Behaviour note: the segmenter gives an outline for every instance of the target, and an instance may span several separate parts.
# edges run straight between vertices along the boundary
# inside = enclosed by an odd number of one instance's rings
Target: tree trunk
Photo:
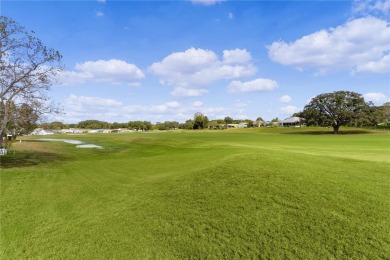
[[[6,136],[7,132],[7,126],[9,118],[9,102],[4,103],[6,104],[2,103],[0,107],[4,109],[3,114],[3,118],[1,118],[0,125],[0,148],[2,148],[3,142],[3,137]]]
[[[338,134],[339,131],[339,127],[341,126],[337,125],[333,125],[333,134]]]

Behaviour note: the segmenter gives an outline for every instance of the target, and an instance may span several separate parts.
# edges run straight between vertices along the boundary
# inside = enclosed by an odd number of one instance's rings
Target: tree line
[[[116,122],[110,123],[105,121],[95,120],[86,120],[73,124],[67,124],[59,121],[49,122],[39,124],[35,122],[29,124],[29,127],[23,128],[18,128],[14,125],[16,131],[22,134],[27,134],[37,127],[52,130],[57,130],[74,128],[85,129],[118,129],[123,128],[140,131],[159,130],[165,130],[186,129],[190,130],[203,129],[223,129],[229,124],[247,123],[247,127],[253,127],[254,125],[253,121],[248,119],[242,120],[233,118],[228,116],[223,119],[212,120],[210,121],[207,116],[200,112],[194,114],[193,119],[189,119],[182,123],[175,121],[156,122],[155,125],[149,121],[130,121],[126,123],[120,123]],[[263,120],[260,116],[257,120]]]

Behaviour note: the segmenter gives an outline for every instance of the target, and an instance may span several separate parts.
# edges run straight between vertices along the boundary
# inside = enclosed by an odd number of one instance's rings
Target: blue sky
[[[193,117],[195,112],[202,112],[212,120],[229,116],[235,119],[255,119],[260,116],[267,120],[277,117],[283,119],[302,109],[312,97],[322,93],[345,90],[358,92],[377,105],[390,101],[390,53],[389,0],[337,1],[218,1],[212,0],[180,1],[17,1],[1,0],[1,14],[12,18],[36,34],[46,45],[60,51],[63,56],[64,71],[50,92],[52,99],[63,107],[65,114],[49,117],[71,124],[90,118],[112,122],[126,122],[136,120],[160,121],[173,120],[182,122]]]

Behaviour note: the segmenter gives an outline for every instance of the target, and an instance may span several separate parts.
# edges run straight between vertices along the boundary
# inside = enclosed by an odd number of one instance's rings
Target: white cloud
[[[111,84],[132,84],[141,79],[145,77],[143,73],[136,65],[127,63],[127,62],[120,60],[113,59],[109,60],[88,61],[83,63],[77,63],[75,67],[76,71],[64,71],[63,74],[59,80],[65,85],[78,84],[82,84],[87,82],[91,82]]]
[[[96,11],[95,13],[97,17],[103,17],[104,15],[104,13],[100,11]]]
[[[230,12],[228,14],[228,18],[232,20],[234,19],[234,14]]]
[[[103,107],[103,108],[116,106],[121,106],[122,104],[121,102],[111,99],[109,99],[97,97],[77,96],[72,94],[66,100],[66,105],[69,106],[77,107],[84,106],[100,108]]]
[[[288,106],[287,106],[280,108],[280,110],[284,115],[291,116],[295,113],[299,112],[300,110],[300,109],[294,106],[290,105]]]
[[[166,105],[168,108],[177,108],[181,107],[181,104],[179,102],[175,101],[171,102],[167,102]]]
[[[354,2],[353,0],[352,10],[354,13],[358,13],[367,14],[374,12],[375,13],[377,12],[386,14],[389,12],[390,8],[390,0],[355,0]]]
[[[292,99],[290,96],[286,95],[283,96],[279,98],[280,102],[285,103],[290,103]]]
[[[148,120],[157,119],[165,115],[165,116],[169,118],[179,112],[185,110],[179,102],[173,101],[158,105],[127,105],[117,100],[92,96],[83,96],[69,95],[63,103],[66,114],[65,116],[67,121],[77,122],[82,120],[95,119],[112,122],[114,121],[121,122],[126,122],[130,120]]]
[[[292,43],[288,43],[281,41],[275,42],[268,46],[269,56],[273,61],[286,65],[291,65],[301,69],[308,68],[313,68],[322,73],[329,71],[336,70],[366,71],[375,72],[383,72],[382,66],[378,65],[372,70],[364,70],[364,67],[372,62],[375,64],[387,61],[384,56],[390,51],[390,46],[389,42],[390,36],[390,28],[387,21],[372,17],[363,18],[352,20],[340,26],[326,30],[321,30],[309,35],[304,36]],[[386,61],[381,61],[384,57]]]
[[[390,54],[383,56],[380,60],[376,61],[371,61],[365,64],[359,65],[357,66],[356,71],[357,72],[362,72],[381,73],[389,73],[390,71]]]
[[[149,69],[152,73],[160,77],[160,83],[164,85],[171,85],[181,87],[187,87],[195,85],[207,85],[217,80],[230,79],[237,79],[244,76],[248,76],[252,75],[256,72],[256,68],[249,62],[251,58],[250,53],[245,50],[236,49],[229,51],[225,51],[223,60],[220,60],[216,54],[212,51],[208,50],[191,48],[183,52],[178,52],[170,54],[161,61],[152,64]]]
[[[224,0],[191,0],[191,2],[195,5],[202,5],[209,6],[214,5],[223,1]]]
[[[69,95],[63,103],[64,109],[65,114],[63,120],[66,120],[68,122],[78,122],[83,120],[92,119],[97,119],[101,120],[105,119],[116,120],[114,119],[121,116],[120,111],[123,105],[122,103],[118,101],[113,99],[109,99],[98,97],[79,96],[73,95]]]
[[[203,106],[203,102],[201,101],[195,101],[194,103],[193,101],[193,106],[196,107],[202,107]]]
[[[258,79],[252,81],[246,82],[236,81],[232,81],[228,86],[228,91],[233,93],[246,92],[258,92],[269,91],[273,90],[278,87],[278,86],[277,82],[269,79],[258,78]]]
[[[195,89],[180,87],[176,87],[171,93],[171,95],[179,97],[194,97],[201,96],[206,93],[208,93],[208,90],[204,89]]]
[[[106,0],[96,0],[100,3],[106,3]]]
[[[390,97],[388,97],[384,94],[382,93],[378,93],[372,92],[374,93],[369,93],[363,94],[363,96],[366,102],[371,101],[375,103],[376,105],[380,105],[384,103],[389,101],[390,103]]]
[[[235,50],[224,50],[223,53],[223,62],[227,64],[235,64],[235,63],[239,64],[243,64],[247,63],[251,61],[251,54],[245,49],[240,49],[236,48]]]

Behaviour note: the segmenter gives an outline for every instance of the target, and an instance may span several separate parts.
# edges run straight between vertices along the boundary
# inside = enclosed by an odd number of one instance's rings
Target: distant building
[[[303,118],[297,117],[290,117],[292,118],[288,118],[280,122],[280,125],[284,127],[299,127],[303,125],[305,120]]]
[[[38,128],[34,130],[31,134],[32,135],[51,135],[55,133],[53,131],[41,128]]]
[[[103,133],[104,129],[91,129],[93,130],[89,130],[88,133]]]
[[[66,134],[76,134],[87,133],[87,130],[80,129],[76,128],[72,128],[68,129],[63,129],[62,128],[61,133]]]
[[[238,128],[238,124],[227,124],[227,128]]]
[[[117,132],[121,133],[130,132],[130,130],[126,128],[120,128],[116,129],[117,131]]]

